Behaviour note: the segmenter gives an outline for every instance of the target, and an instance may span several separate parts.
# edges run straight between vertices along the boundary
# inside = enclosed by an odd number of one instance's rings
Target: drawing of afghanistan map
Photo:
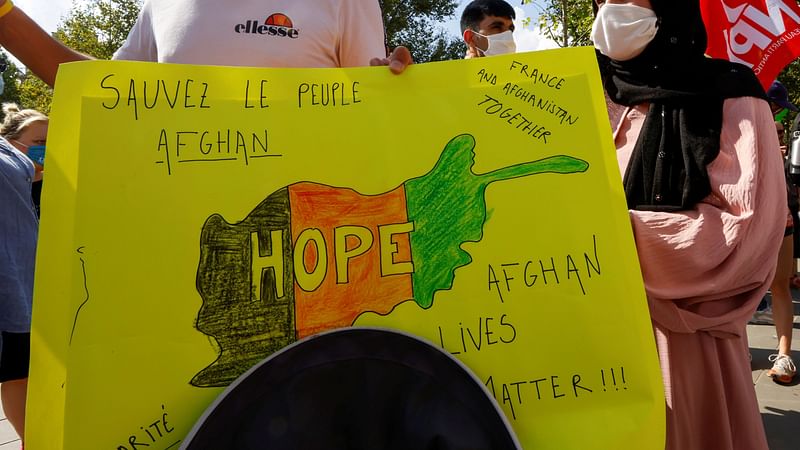
[[[467,134],[454,137],[444,148],[435,166],[427,173],[379,195],[364,195],[345,187],[334,187],[312,182],[298,182],[269,193],[244,219],[233,224],[218,214],[209,216],[202,228],[196,284],[203,302],[196,320],[196,329],[216,340],[218,358],[194,376],[190,384],[200,387],[225,386],[271,353],[299,339],[329,329],[351,325],[362,313],[388,314],[401,303],[412,300],[421,308],[431,307],[436,291],[451,289],[455,269],[471,263],[471,256],[460,247],[463,243],[480,241],[487,215],[484,193],[489,183],[545,173],[568,174],[587,171],[587,162],[563,154],[478,174],[473,172],[475,139]]]

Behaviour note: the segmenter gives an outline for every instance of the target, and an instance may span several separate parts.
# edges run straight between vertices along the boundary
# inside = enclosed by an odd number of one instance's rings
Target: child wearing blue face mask
[[[516,47],[513,37],[515,13],[513,7],[503,0],[473,0],[465,8],[462,14],[460,23],[464,41],[468,48],[465,58],[479,57],[515,53]]]
[[[33,161],[35,168],[35,174],[32,180],[32,195],[37,215],[39,210],[42,182],[45,147],[49,120],[47,116],[40,112],[32,109],[19,109],[18,105],[11,103],[3,104],[4,119],[0,129],[0,135],[8,140],[16,149],[25,154]]]

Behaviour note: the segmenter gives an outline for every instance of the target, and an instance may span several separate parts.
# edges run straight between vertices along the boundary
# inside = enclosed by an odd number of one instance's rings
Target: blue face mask
[[[27,155],[31,160],[40,165],[43,166],[45,154],[45,145],[36,145],[28,147]]]

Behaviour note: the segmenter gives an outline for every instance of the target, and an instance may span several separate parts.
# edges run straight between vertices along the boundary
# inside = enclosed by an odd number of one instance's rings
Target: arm
[[[340,29],[342,30],[339,46],[340,67],[357,67],[366,65],[375,66],[388,66],[393,73],[398,74],[403,72],[407,66],[413,63],[412,56],[406,47],[397,47],[387,56],[388,49],[385,45],[386,38],[379,3],[374,0],[354,0],[342,2]]]
[[[62,63],[89,59],[89,57],[67,47],[52,37],[21,10],[15,7],[0,19],[0,44],[23,63],[28,68],[46,83],[52,87],[54,83],[58,65]],[[0,0],[0,7],[4,6],[8,0]]]
[[[369,65],[371,58],[386,56],[385,35],[380,6],[378,0],[346,0],[339,2],[338,42],[336,43],[340,67],[359,67]]]

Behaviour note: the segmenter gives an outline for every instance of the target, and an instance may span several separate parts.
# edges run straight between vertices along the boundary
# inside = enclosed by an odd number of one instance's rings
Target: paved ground
[[[771,450],[800,450],[800,377],[796,378],[791,386],[782,386],[774,383],[766,376],[766,372],[771,366],[767,359],[770,354],[774,353],[777,345],[774,327],[766,325],[748,325],[748,332],[752,357],[753,378]],[[0,407],[0,450],[19,450],[20,442]],[[795,320],[793,342],[796,363],[800,364],[800,291],[795,291]]]
[[[788,386],[777,385],[765,373],[771,366],[767,359],[770,354],[776,353],[777,343],[774,326],[764,325],[748,325],[748,332],[749,341],[752,357],[752,373],[761,412],[771,450],[800,450],[800,376],[796,377],[793,383]],[[800,291],[793,291],[795,313],[794,328],[792,344],[795,362],[800,366]]]
[[[20,446],[20,442],[18,437],[10,424],[6,418],[1,405],[0,406],[0,450],[19,450]]]

